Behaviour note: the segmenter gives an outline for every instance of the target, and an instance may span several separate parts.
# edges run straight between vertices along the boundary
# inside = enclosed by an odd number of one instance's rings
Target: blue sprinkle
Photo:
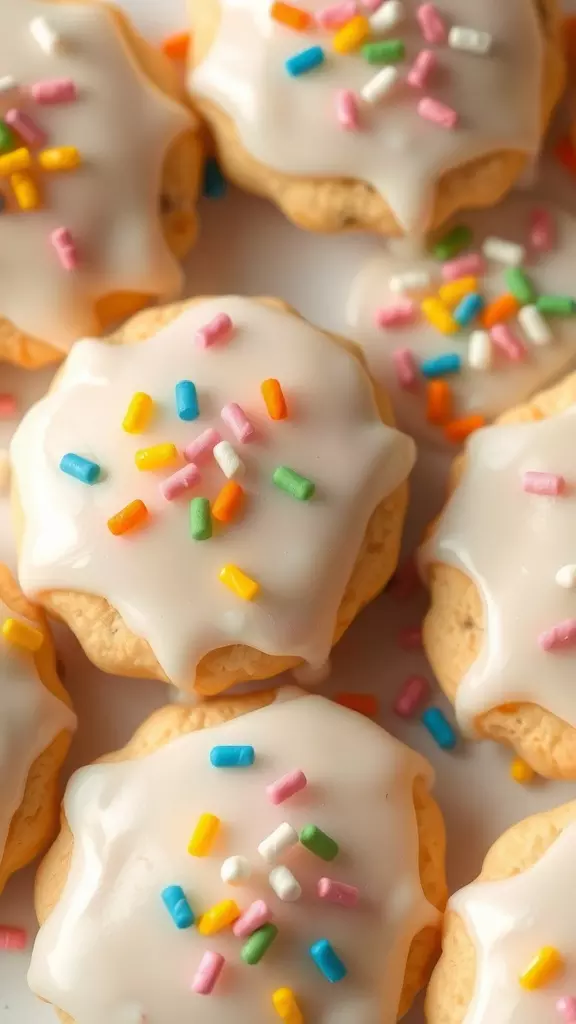
[[[286,60],[285,65],[286,70],[290,76],[297,77],[310,71],[323,64],[325,57],[322,47],[318,46],[313,46],[296,54]]]
[[[210,752],[210,761],[213,767],[246,767],[254,764],[255,756],[255,752],[253,746],[247,745],[220,745],[212,748]]]
[[[60,469],[65,473],[84,483],[92,485],[97,482],[100,476],[101,468],[98,464],[73,453],[68,453],[61,458],[60,465]]]
[[[423,375],[428,378],[434,378],[458,372],[461,370],[462,361],[460,355],[456,353],[448,353],[432,358],[423,361],[420,368]]]
[[[198,418],[199,414],[199,408],[197,392],[195,384],[190,381],[183,380],[177,383],[175,390],[177,412],[180,419],[186,421],[192,421]]]
[[[445,716],[441,709],[436,707],[430,707],[422,715],[422,722],[438,745],[442,750],[451,750],[455,748],[457,741],[457,736],[452,726]]]
[[[327,939],[320,939],[311,946],[309,950],[311,956],[316,965],[325,977],[331,983],[335,983],[340,981],[346,976],[347,972],[346,967],[337,955]]]
[[[190,906],[182,888],[178,885],[173,885],[164,889],[161,894],[162,899],[174,923],[178,929],[185,929],[191,927],[195,921],[195,916]]]
[[[479,314],[482,310],[484,306],[484,298],[478,293],[471,293],[463,297],[453,313],[453,319],[462,327],[469,325]]]
[[[204,171],[203,189],[202,193],[205,198],[217,200],[222,198],[226,195],[227,189],[227,182],[223,175],[218,162],[215,158],[208,158],[205,164]]]

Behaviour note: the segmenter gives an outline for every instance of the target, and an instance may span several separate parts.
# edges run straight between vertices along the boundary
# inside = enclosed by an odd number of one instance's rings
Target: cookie
[[[166,1024],[239,1021],[308,1020],[323,1024],[347,1020],[359,1024],[401,1017],[427,978],[436,952],[445,897],[443,821],[429,790],[433,772],[425,761],[367,719],[321,697],[286,688],[279,692],[162,709],[143,725],[125,749],[75,774],[65,795],[61,834],[39,870],[36,891],[40,927],[28,979],[34,992],[58,1008],[62,1021],[161,1019]],[[280,1012],[285,1004],[293,1009],[292,1017]]]
[[[305,662],[317,669],[360,609],[382,589],[396,567],[407,498],[406,479],[414,460],[414,442],[394,430],[386,395],[375,391],[356,347],[312,327],[279,302],[229,297],[197,300],[140,314],[108,341],[80,341],[74,348],[52,393],[33,408],[17,431],[12,449],[23,531],[19,571],[24,590],[72,627],[90,658],[103,669],[117,674],[158,678],[207,696],[238,682],[269,677]]]
[[[153,300],[174,300],[183,284],[179,260],[191,248],[196,232],[195,205],[200,186],[202,156],[197,119],[184,105],[178,75],[165,56],[146,44],[119,9],[87,0],[5,0],[0,15],[0,214],[4,252],[0,289],[0,359],[33,368],[62,358],[78,336],[100,333]]]
[[[507,414],[497,424],[472,436],[465,456],[454,464],[452,495],[422,552],[422,561],[431,596],[431,607],[424,624],[424,646],[441,686],[455,706],[460,727],[471,736],[492,738],[509,745],[538,773],[553,778],[576,778],[576,695],[573,688],[575,620],[576,611],[571,540],[575,497],[572,454],[576,436],[576,375],[572,374],[557,386]]]
[[[52,642],[43,615],[25,599],[7,568],[0,565],[0,769],[2,776],[0,795],[0,893],[11,875],[34,859],[49,843],[57,826],[59,801],[58,772],[67,752],[75,720],[69,705],[69,699],[57,675]]]
[[[427,993],[426,1017],[429,1024],[491,1024],[498,1020],[538,1024],[544,1021],[571,1022],[576,1004],[573,994],[576,987],[574,931],[567,904],[573,878],[576,843],[576,801],[536,815],[513,826],[498,839],[489,852],[477,879],[450,899],[445,918],[442,956],[435,970]]]
[[[421,234],[426,227],[440,224],[458,209],[493,205],[511,187],[539,148],[542,132],[565,83],[560,20],[555,0],[487,0],[472,11],[467,0],[446,0],[436,5],[409,0],[384,4],[347,2],[327,5],[326,0],[263,4],[258,0],[191,0],[193,36],[189,85],[193,101],[210,124],[227,177],[249,191],[270,198],[299,226],[319,231],[369,230],[385,234]]]

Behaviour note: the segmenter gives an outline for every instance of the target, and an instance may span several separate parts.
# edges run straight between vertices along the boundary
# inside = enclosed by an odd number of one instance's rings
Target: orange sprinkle
[[[175,60],[184,60],[187,58],[191,39],[190,33],[186,32],[181,32],[170,35],[161,42],[161,51],[169,58]]]
[[[485,309],[482,318],[482,324],[485,329],[490,329],[497,324],[502,323],[515,316],[520,307],[518,300],[511,294],[505,293],[489,304]]]
[[[265,402],[270,418],[274,420],[282,420],[287,418],[288,414],[285,398],[279,381],[275,379],[267,379],[261,385],[261,392]]]
[[[343,692],[338,694],[335,699],[338,704],[368,717],[374,717],[378,714],[379,706],[378,700],[375,696],[365,693],[357,693]]]
[[[446,424],[451,419],[452,413],[452,391],[448,382],[441,379],[436,379],[428,381],[427,388],[427,419],[431,424],[440,425]]]
[[[471,434],[485,425],[486,421],[485,417],[479,414],[474,414],[461,419],[453,420],[445,425],[444,429],[444,433],[447,439],[452,442],[457,443],[464,440]]]
[[[149,513],[146,505],[142,500],[136,499],[108,520],[108,528],[113,535],[118,536],[130,531],[145,523],[149,517]]]
[[[557,160],[571,173],[576,174],[576,152],[569,137],[566,136],[558,141],[554,148],[554,154]]]
[[[290,4],[277,0],[272,6],[270,13],[271,17],[278,22],[291,28],[297,31],[307,31],[313,24],[313,19],[309,12]]]
[[[212,516],[221,523],[230,523],[235,519],[241,508],[244,497],[244,490],[239,484],[231,480],[222,488],[212,505]]]

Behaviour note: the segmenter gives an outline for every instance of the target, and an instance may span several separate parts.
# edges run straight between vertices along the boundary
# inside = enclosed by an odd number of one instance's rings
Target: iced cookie
[[[52,643],[42,614],[25,599],[7,568],[0,565],[0,770],[2,781],[0,788],[0,893],[13,873],[30,862],[51,841],[58,817],[58,771],[66,755],[75,722],[66,693],[57,676]]]
[[[303,0],[293,4],[268,0],[191,0],[193,33],[192,64],[189,81],[192,98],[214,131],[221,160],[228,176],[248,190],[273,199],[293,221],[305,228],[324,231],[368,229],[386,234],[422,234],[427,225],[438,225],[458,209],[495,204],[519,177],[528,160],[538,152],[543,128],[564,86],[564,62],[556,0],[485,0],[471,9],[469,0],[442,0],[437,5],[410,0],[375,2]]]
[[[427,978],[436,953],[445,898],[443,821],[429,790],[433,773],[426,762],[366,718],[321,698],[290,689],[196,706],[173,706],[162,709],[143,725],[125,749],[75,774],[66,793],[61,834],[41,867],[37,882],[37,910],[42,923],[28,979],[34,992],[55,1006],[64,1021],[85,1024],[128,1022],[265,1024],[274,1020],[320,1024],[391,1024],[404,1013]]]
[[[0,277],[0,358],[32,368],[63,357],[78,336],[98,333],[152,300],[176,298],[182,283],[178,260],[189,250],[196,232],[195,208],[202,162],[196,119],[183,107],[177,74],[166,58],[143,41],[118,9],[88,0],[3,0],[0,15],[0,224],[3,256]]]
[[[396,245],[370,261],[353,284],[347,312],[353,335],[362,346],[374,378],[390,391],[400,426],[429,444],[453,444],[568,370],[576,361],[576,292],[573,269],[576,258],[576,221],[573,214],[542,196],[553,194],[549,182],[531,193],[510,196],[496,208],[464,216],[430,238],[428,254],[420,258]]]
[[[228,297],[199,300],[140,314],[109,341],[84,340],[75,346],[53,391],[26,416],[11,446],[23,527],[19,573],[24,589],[72,627],[92,661],[109,672],[158,678],[211,695],[237,682],[270,677],[304,661],[318,669],[361,607],[379,592],[395,570],[407,498],[405,481],[414,461],[414,442],[394,430],[385,393],[375,391],[356,347],[312,327],[279,302]]]
[[[503,834],[489,850],[478,878],[451,898],[446,912],[442,956],[434,972],[427,994],[426,1015],[429,1024],[526,1024],[570,1024],[576,1012],[576,942],[570,908],[576,850],[576,802],[571,803],[521,821]]]
[[[423,627],[426,652],[442,686],[455,705],[460,726],[468,735],[489,737],[511,745],[536,772],[549,777],[576,778],[576,689],[573,682],[576,663],[576,571],[573,548],[573,527],[576,510],[576,479],[573,468],[576,439],[576,378],[574,373],[558,386],[504,416],[498,425],[480,431],[472,437],[464,457],[455,464],[452,495],[421,555],[431,594],[431,607]]]

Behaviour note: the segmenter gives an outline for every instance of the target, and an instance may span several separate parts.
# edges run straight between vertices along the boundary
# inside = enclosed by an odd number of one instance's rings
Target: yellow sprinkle
[[[253,600],[259,592],[260,588],[258,583],[246,575],[236,565],[228,564],[223,567],[219,574],[219,580],[238,596],[243,599],[249,601]]]
[[[133,396],[130,402],[122,424],[124,431],[133,434],[137,434],[143,432],[147,427],[153,413],[154,407],[154,402],[150,395],[140,392],[136,392]]]
[[[359,48],[362,44],[370,35],[371,31],[368,19],[361,15],[354,17],[341,28],[335,35],[332,41],[333,49],[337,52],[343,54],[347,54]]]
[[[0,176],[6,177],[16,172],[30,169],[32,162],[30,153],[27,148],[20,148],[0,157]]]
[[[202,857],[207,856],[213,844],[220,827],[220,819],[216,816],[209,813],[205,813],[200,816],[189,843],[188,848],[188,852],[193,856]]]
[[[210,936],[230,926],[240,915],[240,911],[238,906],[234,900],[226,899],[217,904],[204,913],[200,918],[197,924],[198,931],[205,936]]]
[[[449,306],[456,305],[465,295],[478,291],[478,277],[468,276],[446,283],[439,288],[439,296],[442,302]]]
[[[38,651],[43,644],[44,640],[44,636],[41,631],[20,620],[9,618],[4,621],[2,628],[2,634],[7,643],[11,645],[20,647],[34,653]]]
[[[421,306],[421,310],[428,321],[442,333],[447,334],[457,333],[459,329],[458,325],[453,319],[448,309],[439,298],[432,297],[422,301]]]
[[[19,172],[13,174],[10,179],[10,183],[20,209],[26,211],[36,209],[40,206],[40,194],[34,181],[28,174]]]
[[[147,448],[139,450],[135,453],[135,460],[137,468],[142,471],[151,471],[162,468],[175,462],[178,457],[178,452],[174,443],[163,443]]]
[[[518,783],[525,784],[532,782],[535,777],[535,772],[525,761],[518,757],[511,762],[510,769],[510,775],[512,779]]]
[[[65,146],[43,150],[38,155],[38,159],[41,167],[46,171],[61,171],[74,169],[80,165],[81,161],[81,157],[77,148],[73,146]]]
[[[303,1024],[303,1017],[298,1005],[293,991],[288,988],[280,988],[275,991],[272,996],[272,1002],[277,1014],[285,1024]]]
[[[520,976],[519,981],[523,988],[530,991],[544,986],[564,968],[564,961],[557,949],[546,945],[540,949],[526,969]]]

